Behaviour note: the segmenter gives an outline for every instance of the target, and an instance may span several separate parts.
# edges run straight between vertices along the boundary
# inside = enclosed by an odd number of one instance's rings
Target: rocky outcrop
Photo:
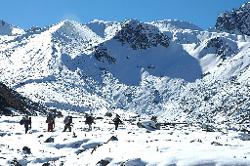
[[[22,29],[12,25],[2,20],[0,20],[0,35],[19,35],[24,33],[24,30]]]
[[[216,37],[209,39],[206,44],[205,50],[209,50],[210,49],[209,53],[213,53],[218,55],[222,60],[225,60],[226,58],[231,56],[231,55],[236,53],[238,49],[236,44],[229,40],[225,38],[221,37]],[[202,56],[202,53],[201,54]]]
[[[95,47],[94,56],[97,60],[104,63],[107,62],[110,64],[112,64],[116,62],[116,59],[110,55],[109,54],[107,48],[102,45],[98,45],[100,46]]]
[[[12,28],[9,24],[2,20],[0,20],[0,35],[11,35],[12,29]]]
[[[151,48],[152,47],[156,47],[160,45],[167,48],[169,45],[170,40],[169,37],[159,31],[159,29],[149,24],[143,23],[138,22],[140,21],[133,20],[130,20],[123,22],[121,26],[121,30],[117,32],[117,33],[114,38],[121,42],[123,44],[129,44],[134,50]]]
[[[215,26],[218,31],[226,31],[226,32],[239,34],[250,35],[250,2],[248,2],[240,7],[239,9],[234,10],[230,12],[226,12],[218,16],[216,24]]]
[[[16,110],[15,114],[23,114],[32,115],[36,115],[39,113],[46,113],[45,107],[26,98],[20,95],[20,94],[13,90],[9,88],[5,85],[2,83],[0,83],[0,114],[9,115],[11,115],[15,113],[11,110]]]

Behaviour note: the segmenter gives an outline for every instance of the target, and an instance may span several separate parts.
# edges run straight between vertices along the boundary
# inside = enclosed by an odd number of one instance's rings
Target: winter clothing
[[[29,128],[30,125],[31,127],[31,119],[28,118],[28,116],[24,116],[26,117],[23,117],[21,121],[19,122],[22,126],[23,124],[25,129],[25,134],[28,132]]]
[[[122,123],[121,119],[120,121],[120,117],[117,113],[116,116],[113,120],[115,126],[115,130],[119,129],[118,128],[119,123],[123,124]]]
[[[152,116],[151,119],[153,121],[156,123],[157,123],[157,116]]]
[[[51,132],[52,132],[55,126],[55,116],[53,114],[49,114],[47,117],[46,123],[48,123],[48,130],[46,131]]]
[[[71,131],[71,126],[72,120],[72,116],[66,116],[63,122],[64,122],[65,126],[64,124],[64,128],[63,132],[64,132],[68,129],[70,133]]]
[[[33,128],[32,127],[32,122],[31,117],[27,118],[29,119],[29,129]]]
[[[85,123],[86,124],[89,126],[89,131],[93,130],[92,129],[92,124],[96,122],[94,122],[94,117],[91,115],[86,114],[86,118]]]

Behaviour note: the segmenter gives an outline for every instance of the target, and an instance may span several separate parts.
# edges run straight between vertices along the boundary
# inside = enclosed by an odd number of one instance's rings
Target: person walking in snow
[[[28,117],[29,116],[24,116],[20,122],[18,122],[22,125],[24,125],[25,131],[25,135],[27,133],[29,129],[30,121]]]
[[[48,123],[48,130],[46,131],[51,132],[52,132],[55,126],[55,116],[51,113],[49,113],[47,117],[46,123]]]
[[[72,117],[73,116],[66,116],[63,122],[64,122],[64,127],[63,132],[66,132],[67,128],[68,129],[70,133],[71,131]]]
[[[153,115],[151,118],[152,121],[156,123],[157,123],[157,116]]]
[[[86,118],[85,123],[86,124],[89,126],[88,130],[91,131],[92,129],[92,124],[95,123],[94,120],[93,114],[88,115],[90,114],[86,114],[85,117]]]
[[[113,120],[115,126],[115,130],[117,130],[120,123],[121,124],[122,124],[122,120],[121,122],[120,117],[117,113],[116,116]]]
[[[33,128],[32,127],[32,121],[31,117],[27,118],[29,119],[29,129]]]

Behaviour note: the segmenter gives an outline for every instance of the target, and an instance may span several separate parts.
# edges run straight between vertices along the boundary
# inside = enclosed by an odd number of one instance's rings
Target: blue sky
[[[209,27],[214,27],[218,14],[224,11],[229,11],[240,6],[244,3],[248,2],[248,0],[4,0],[1,1],[0,18],[10,23],[23,28],[28,28],[34,25],[42,27],[48,25],[54,24],[64,19],[73,19],[82,22],[87,22],[96,19],[101,19],[110,21],[114,20],[119,21],[130,18],[138,19],[142,21],[148,21],[164,19],[177,19],[191,22],[205,29]]]

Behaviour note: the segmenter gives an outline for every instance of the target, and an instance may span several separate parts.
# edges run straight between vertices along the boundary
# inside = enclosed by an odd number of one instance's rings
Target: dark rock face
[[[9,115],[13,114],[12,113],[12,111],[8,108],[13,108],[17,110],[20,114],[35,115],[39,112],[42,113],[46,113],[45,109],[46,108],[37,103],[33,102],[30,100],[20,95],[20,94],[13,90],[9,88],[5,85],[2,83],[0,83],[0,114]]]
[[[235,46],[235,44],[231,42],[227,39],[220,37],[214,37],[216,38],[211,38],[206,44],[205,50],[213,49],[212,53],[214,53],[218,55],[221,59],[225,60],[227,56],[228,57],[232,55],[232,54],[236,53],[237,49],[238,49],[236,44]]]
[[[250,4],[249,2],[245,4],[238,9],[234,10],[230,12],[226,12],[220,15],[217,19],[217,21],[215,26],[217,30],[221,31],[225,31],[231,33],[238,33],[246,35],[250,35]]]
[[[99,46],[95,48],[94,55],[97,60],[104,63],[105,62],[109,62],[107,63],[112,64],[116,62],[116,59],[110,55],[109,54],[107,48],[102,45],[99,45]]]
[[[12,33],[13,27],[9,24],[2,20],[0,20],[0,35],[12,35]]]
[[[5,25],[6,24],[5,21],[1,20],[0,23],[0,27]]]
[[[128,43],[134,50],[151,48],[152,47],[156,47],[160,45],[167,48],[169,46],[170,38],[164,34],[160,32],[157,28],[151,25],[147,24],[138,22],[140,21],[132,20],[128,20],[130,21],[125,21],[121,26],[121,30],[117,32],[116,36],[114,38],[121,42],[123,44]]]

